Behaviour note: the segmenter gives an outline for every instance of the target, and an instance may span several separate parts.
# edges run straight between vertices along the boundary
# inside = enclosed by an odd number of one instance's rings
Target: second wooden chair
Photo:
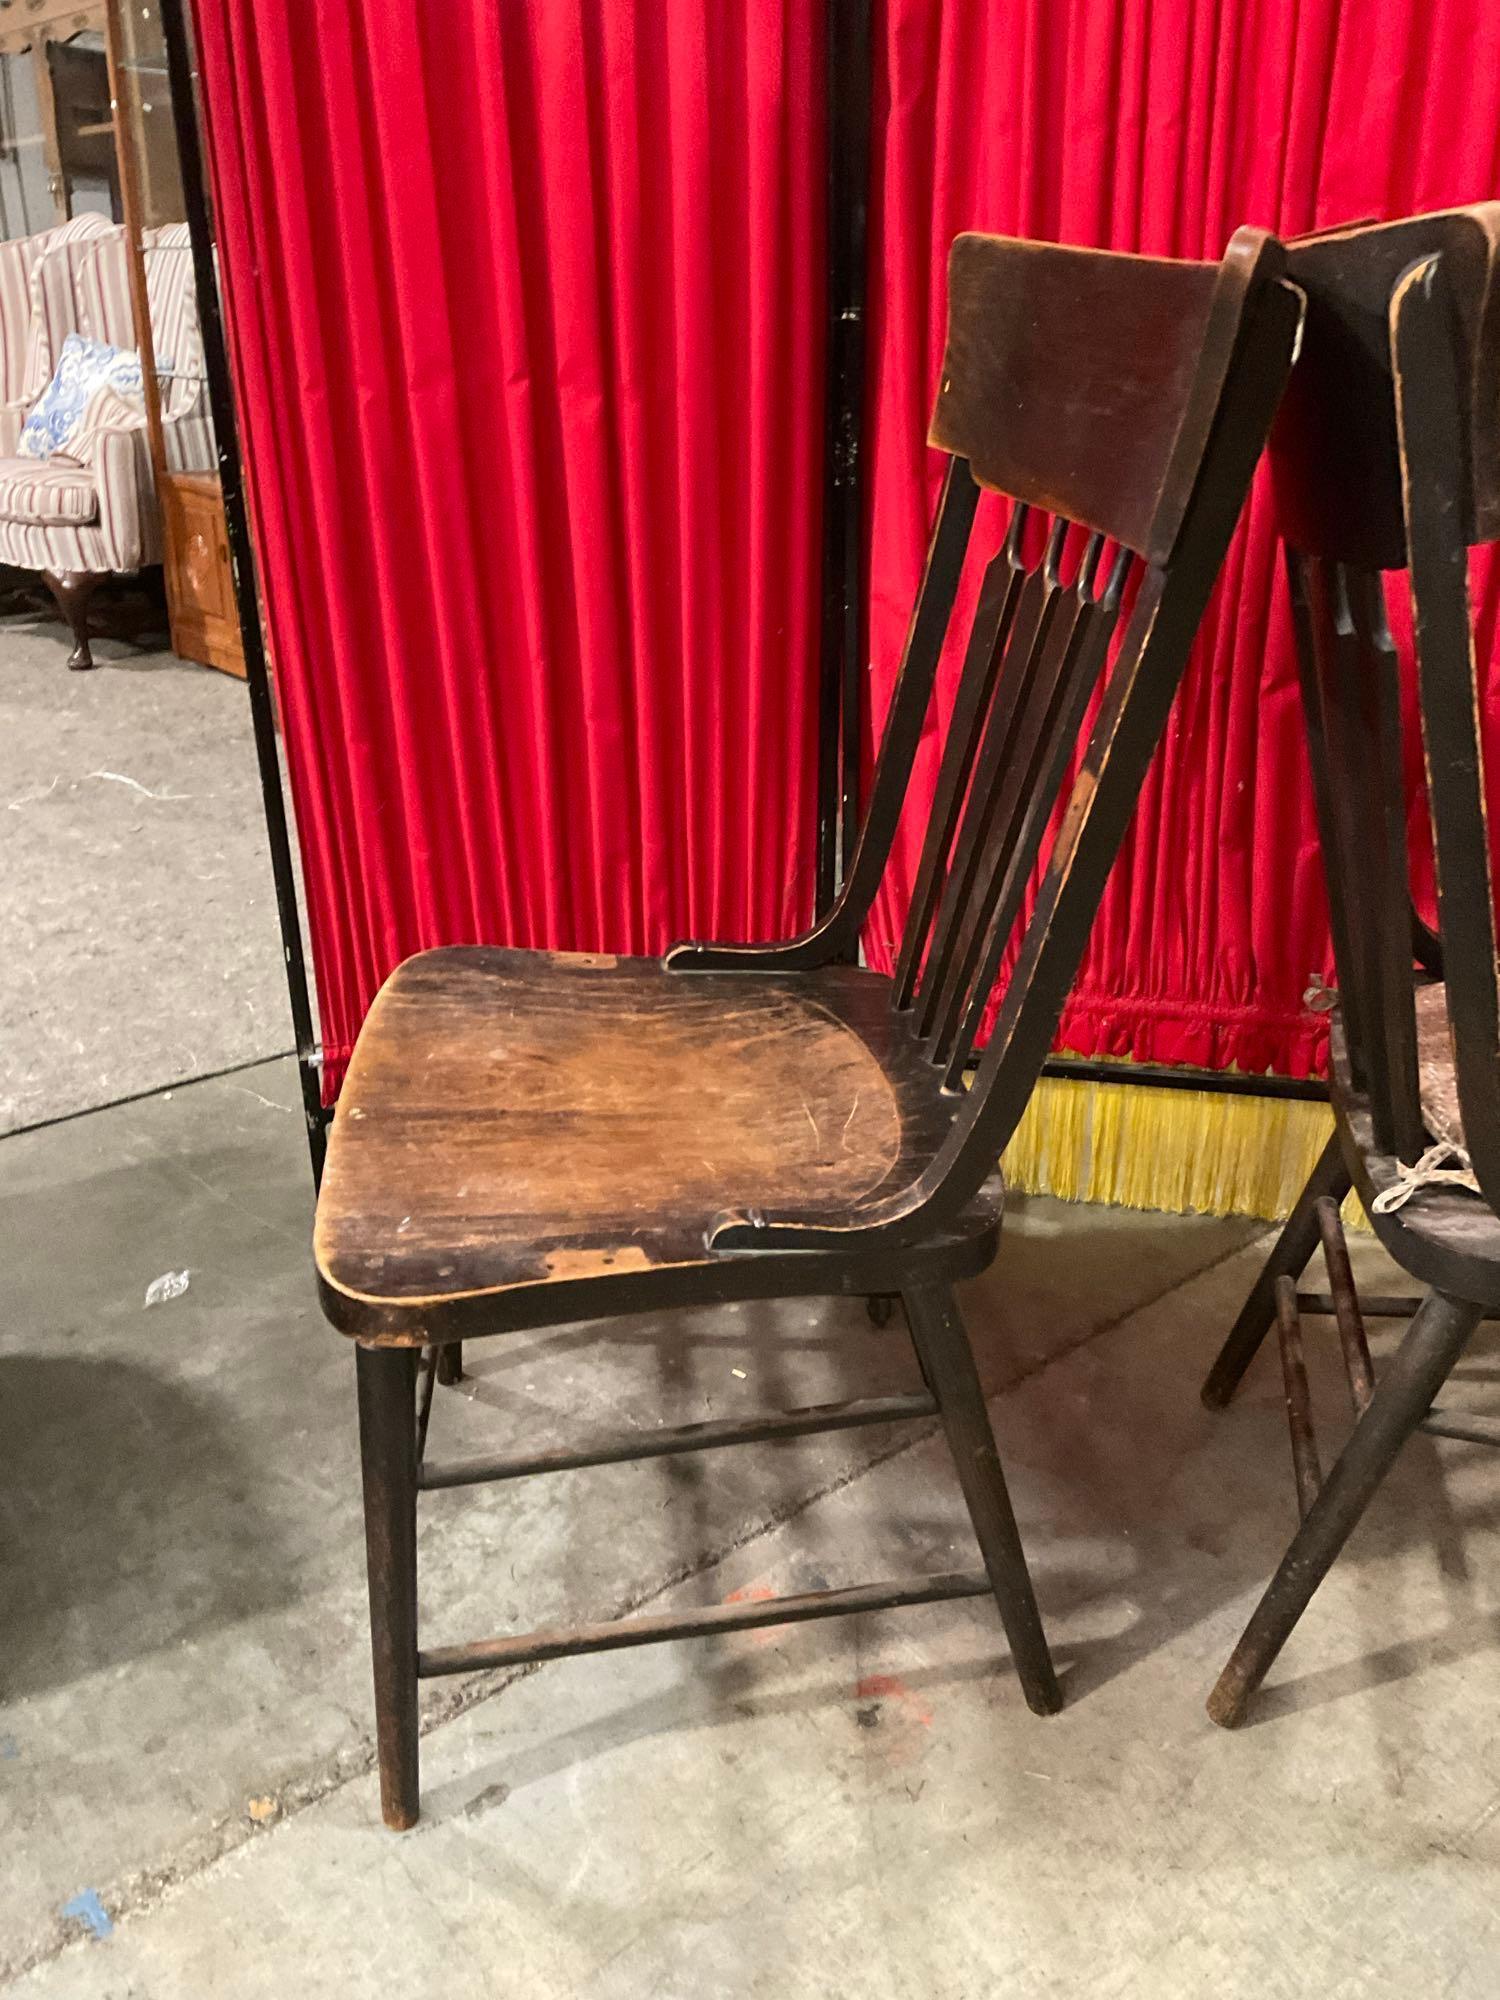
[[[1415,1430],[1498,1443],[1500,1424],[1433,1405],[1482,1315],[1500,1306],[1500,1007],[1477,674],[1466,584],[1468,547],[1500,538],[1500,204],[1306,238],[1288,248],[1290,274],[1309,300],[1304,348],[1272,440],[1277,505],[1286,551],[1339,986],[1332,1022],[1332,1096],[1337,1128],[1209,1375],[1202,1395],[1211,1408],[1226,1404],[1274,1319],[1278,1319],[1302,1524],[1209,1700],[1215,1721],[1236,1723],[1405,1442]],[[1410,887],[1402,703],[1397,654],[1387,626],[1381,571],[1408,571],[1414,615],[1418,694],[1439,887],[1437,934],[1415,919]],[[1352,1182],[1385,1248],[1428,1291],[1419,1300],[1369,1299],[1367,1309],[1412,1316],[1402,1343],[1376,1382],[1337,1208]],[[1335,1315],[1357,1422],[1325,1481],[1320,1470],[1299,1321],[1309,1308]],[[1322,1237],[1330,1291],[1301,1295],[1296,1280]]]

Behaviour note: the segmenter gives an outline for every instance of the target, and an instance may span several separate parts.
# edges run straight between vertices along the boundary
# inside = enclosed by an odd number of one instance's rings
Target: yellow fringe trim
[[[1147,1209],[1281,1220],[1289,1212],[1333,1129],[1327,1105],[1290,1099],[1045,1078],[1040,1081],[1002,1162],[1008,1184],[1026,1192]],[[1369,1229],[1357,1197],[1351,1195],[1344,1210],[1347,1227]]]

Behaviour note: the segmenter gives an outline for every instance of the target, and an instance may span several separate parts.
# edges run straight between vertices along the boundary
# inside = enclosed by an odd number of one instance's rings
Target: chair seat
[[[98,519],[99,497],[93,472],[71,459],[40,460],[18,457],[0,460],[0,519],[43,525],[86,524]]]
[[[1331,1016],[1330,1093],[1339,1122],[1346,1162],[1375,1232],[1397,1262],[1426,1284],[1461,1293],[1487,1306],[1500,1306],[1500,1221],[1481,1195],[1450,1183],[1420,1187],[1398,1209],[1374,1213],[1374,1199],[1403,1183],[1403,1161],[1377,1148],[1369,1099],[1353,1080],[1340,1011]],[[1423,1120],[1431,1137],[1462,1151],[1465,1138],[1459,1102],[1445,988],[1441,982],[1423,982],[1415,991],[1419,1089]]]
[[[707,1239],[725,1212],[789,1209],[851,1223],[879,1196],[910,1185],[942,1140],[955,1107],[891,1009],[885,976],[846,965],[803,974],[666,972],[659,960],[455,947],[406,960],[377,996],[355,1048],[335,1117],[318,1210],[315,1251],[326,1312],[348,1332],[406,1340],[462,1317],[474,1332],[551,1317],[581,1316],[597,1306],[577,1292],[607,1284],[612,1311],[638,1286],[643,1307],[677,1298],[749,1296],[768,1287],[746,1268],[768,1258],[713,1254]],[[999,1209],[998,1178],[957,1233],[968,1241],[994,1231]],[[808,1292],[830,1289],[827,1254],[808,1260]],[[563,1287],[568,1298],[541,1305],[535,1295]]]

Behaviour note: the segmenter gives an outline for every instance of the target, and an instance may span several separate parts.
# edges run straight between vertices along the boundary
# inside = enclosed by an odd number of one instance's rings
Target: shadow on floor
[[[144,1368],[111,1360],[0,1357],[0,1567],[6,1578],[5,1639],[0,1651],[0,1684],[9,1698],[53,1689],[287,1602],[297,1583],[256,1495],[257,1479],[212,1402]]]
[[[1118,1631],[1083,1648],[1066,1680],[1069,1702],[1080,1700],[1241,1600],[1248,1611],[1270,1580],[1297,1528],[1290,1449],[1273,1351],[1265,1350],[1227,1411],[1208,1412],[1196,1394],[1213,1352],[1177,1332],[1154,1359],[1115,1369],[1106,1362],[1082,1399],[1040,1398],[1026,1406],[1025,1453],[1044,1491],[1057,1495],[1053,1549],[1065,1552],[1070,1541],[1108,1552],[1105,1574],[1069,1574],[1065,1567],[1037,1577],[1044,1615],[1058,1620],[1108,1603],[1127,1613]],[[1500,1504],[1463,1483],[1478,1448],[1415,1437],[1408,1443],[1334,1567],[1378,1569],[1405,1578],[1412,1555],[1431,1567],[1432,1597],[1420,1610],[1405,1594],[1399,1616],[1417,1625],[1403,1633],[1383,1623],[1321,1629],[1343,1656],[1334,1664],[1298,1671],[1295,1638],[1253,1705],[1246,1726],[1318,1706],[1493,1649],[1500,1622],[1473,1601],[1469,1543],[1500,1523]],[[1330,1352],[1314,1354],[1319,1434],[1325,1474],[1348,1438],[1347,1394]],[[1471,1404],[1489,1372],[1482,1357],[1455,1370],[1449,1402]],[[996,1414],[1002,1454],[1019,1418],[1002,1403]],[[1320,1592],[1304,1615],[1304,1626],[1338,1615]],[[1394,1326],[1377,1337],[1377,1372],[1403,1329]],[[1223,1658],[1238,1634],[1238,1621],[1224,1632]],[[1202,1683],[1205,1699],[1220,1660]]]

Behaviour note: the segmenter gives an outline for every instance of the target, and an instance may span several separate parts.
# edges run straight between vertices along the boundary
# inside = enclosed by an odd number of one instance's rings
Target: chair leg
[[[436,1365],[436,1378],[439,1384],[450,1387],[463,1381],[463,1349],[461,1341],[442,1345],[438,1350]]]
[[[902,1296],[918,1359],[941,1415],[962,1488],[1028,1706],[1037,1714],[1053,1714],[1062,1707],[1062,1694],[1054,1670],[968,1338],[951,1291],[943,1285],[904,1290]]]
[[[1320,1241],[1315,1204],[1326,1195],[1341,1203],[1352,1184],[1335,1134],[1320,1156],[1203,1385],[1200,1398],[1208,1408],[1226,1407],[1276,1318],[1276,1280],[1283,1275],[1298,1279]]]
[[[1208,1700],[1212,1720],[1228,1728],[1236,1725],[1402,1447],[1422,1421],[1481,1318],[1481,1308],[1433,1290],[1425,1297],[1391,1363],[1383,1370],[1372,1399],[1319,1492]]]
[[[100,579],[96,574],[81,572],[56,573],[44,571],[44,578],[74,639],[74,649],[67,662],[69,669],[76,671],[90,670],[95,666],[90,647],[87,618],[88,607]]]
[[[399,1831],[415,1825],[419,1810],[418,1739],[415,1405],[416,1350],[357,1348],[357,1380],[377,1738],[382,1814],[386,1825]]]

